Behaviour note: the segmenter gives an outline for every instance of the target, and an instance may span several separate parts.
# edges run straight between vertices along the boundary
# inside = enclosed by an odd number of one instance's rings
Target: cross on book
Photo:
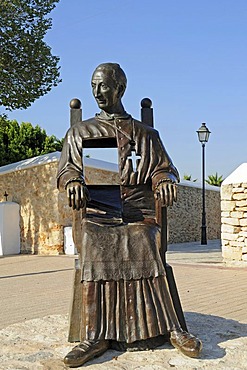
[[[136,172],[138,164],[138,160],[141,159],[141,156],[137,154],[136,153],[135,149],[132,149],[131,152],[131,156],[130,154],[127,158],[131,160],[132,164],[133,171]]]

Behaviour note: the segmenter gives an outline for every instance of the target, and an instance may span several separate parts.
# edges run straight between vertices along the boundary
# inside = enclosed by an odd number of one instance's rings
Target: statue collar
[[[96,114],[96,117],[101,120],[108,121],[114,120],[117,119],[128,119],[132,117],[128,114],[128,113],[124,111],[123,113],[119,114],[109,114],[106,112],[102,110],[101,112]]]

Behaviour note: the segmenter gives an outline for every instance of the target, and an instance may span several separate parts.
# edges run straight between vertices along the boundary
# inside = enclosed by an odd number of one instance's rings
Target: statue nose
[[[100,96],[101,95],[100,92],[100,87],[98,86],[96,86],[94,91],[94,95],[96,98]]]

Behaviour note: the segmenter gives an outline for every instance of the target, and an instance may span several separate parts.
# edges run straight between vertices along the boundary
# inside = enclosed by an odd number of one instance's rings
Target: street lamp
[[[206,245],[207,243],[206,221],[205,202],[205,143],[208,142],[209,136],[211,132],[210,132],[205,123],[202,123],[202,126],[198,129],[197,134],[198,132],[198,138],[202,145],[202,216],[201,237],[201,245]]]

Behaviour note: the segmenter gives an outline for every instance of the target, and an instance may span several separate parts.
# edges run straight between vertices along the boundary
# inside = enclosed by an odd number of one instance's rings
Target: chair
[[[161,207],[158,200],[156,202],[156,217],[157,221],[161,226],[161,246],[160,253],[166,272],[170,292],[174,306],[176,312],[182,329],[187,331],[187,328],[177,289],[172,267],[166,262],[167,242],[167,207]],[[71,304],[69,322],[69,329],[68,342],[76,342],[80,341],[80,332],[81,312],[82,298],[80,286],[81,280],[81,274],[80,259],[76,257],[75,263],[74,285]],[[141,101],[141,120],[143,124],[147,124],[153,127],[153,112],[152,103],[149,98],[146,98]],[[72,99],[70,103],[70,123],[72,127],[77,122],[82,120],[82,115],[81,102],[77,99]],[[79,225],[83,216],[83,210],[78,211],[73,209],[73,237],[75,245],[81,245],[81,234],[74,225]]]

